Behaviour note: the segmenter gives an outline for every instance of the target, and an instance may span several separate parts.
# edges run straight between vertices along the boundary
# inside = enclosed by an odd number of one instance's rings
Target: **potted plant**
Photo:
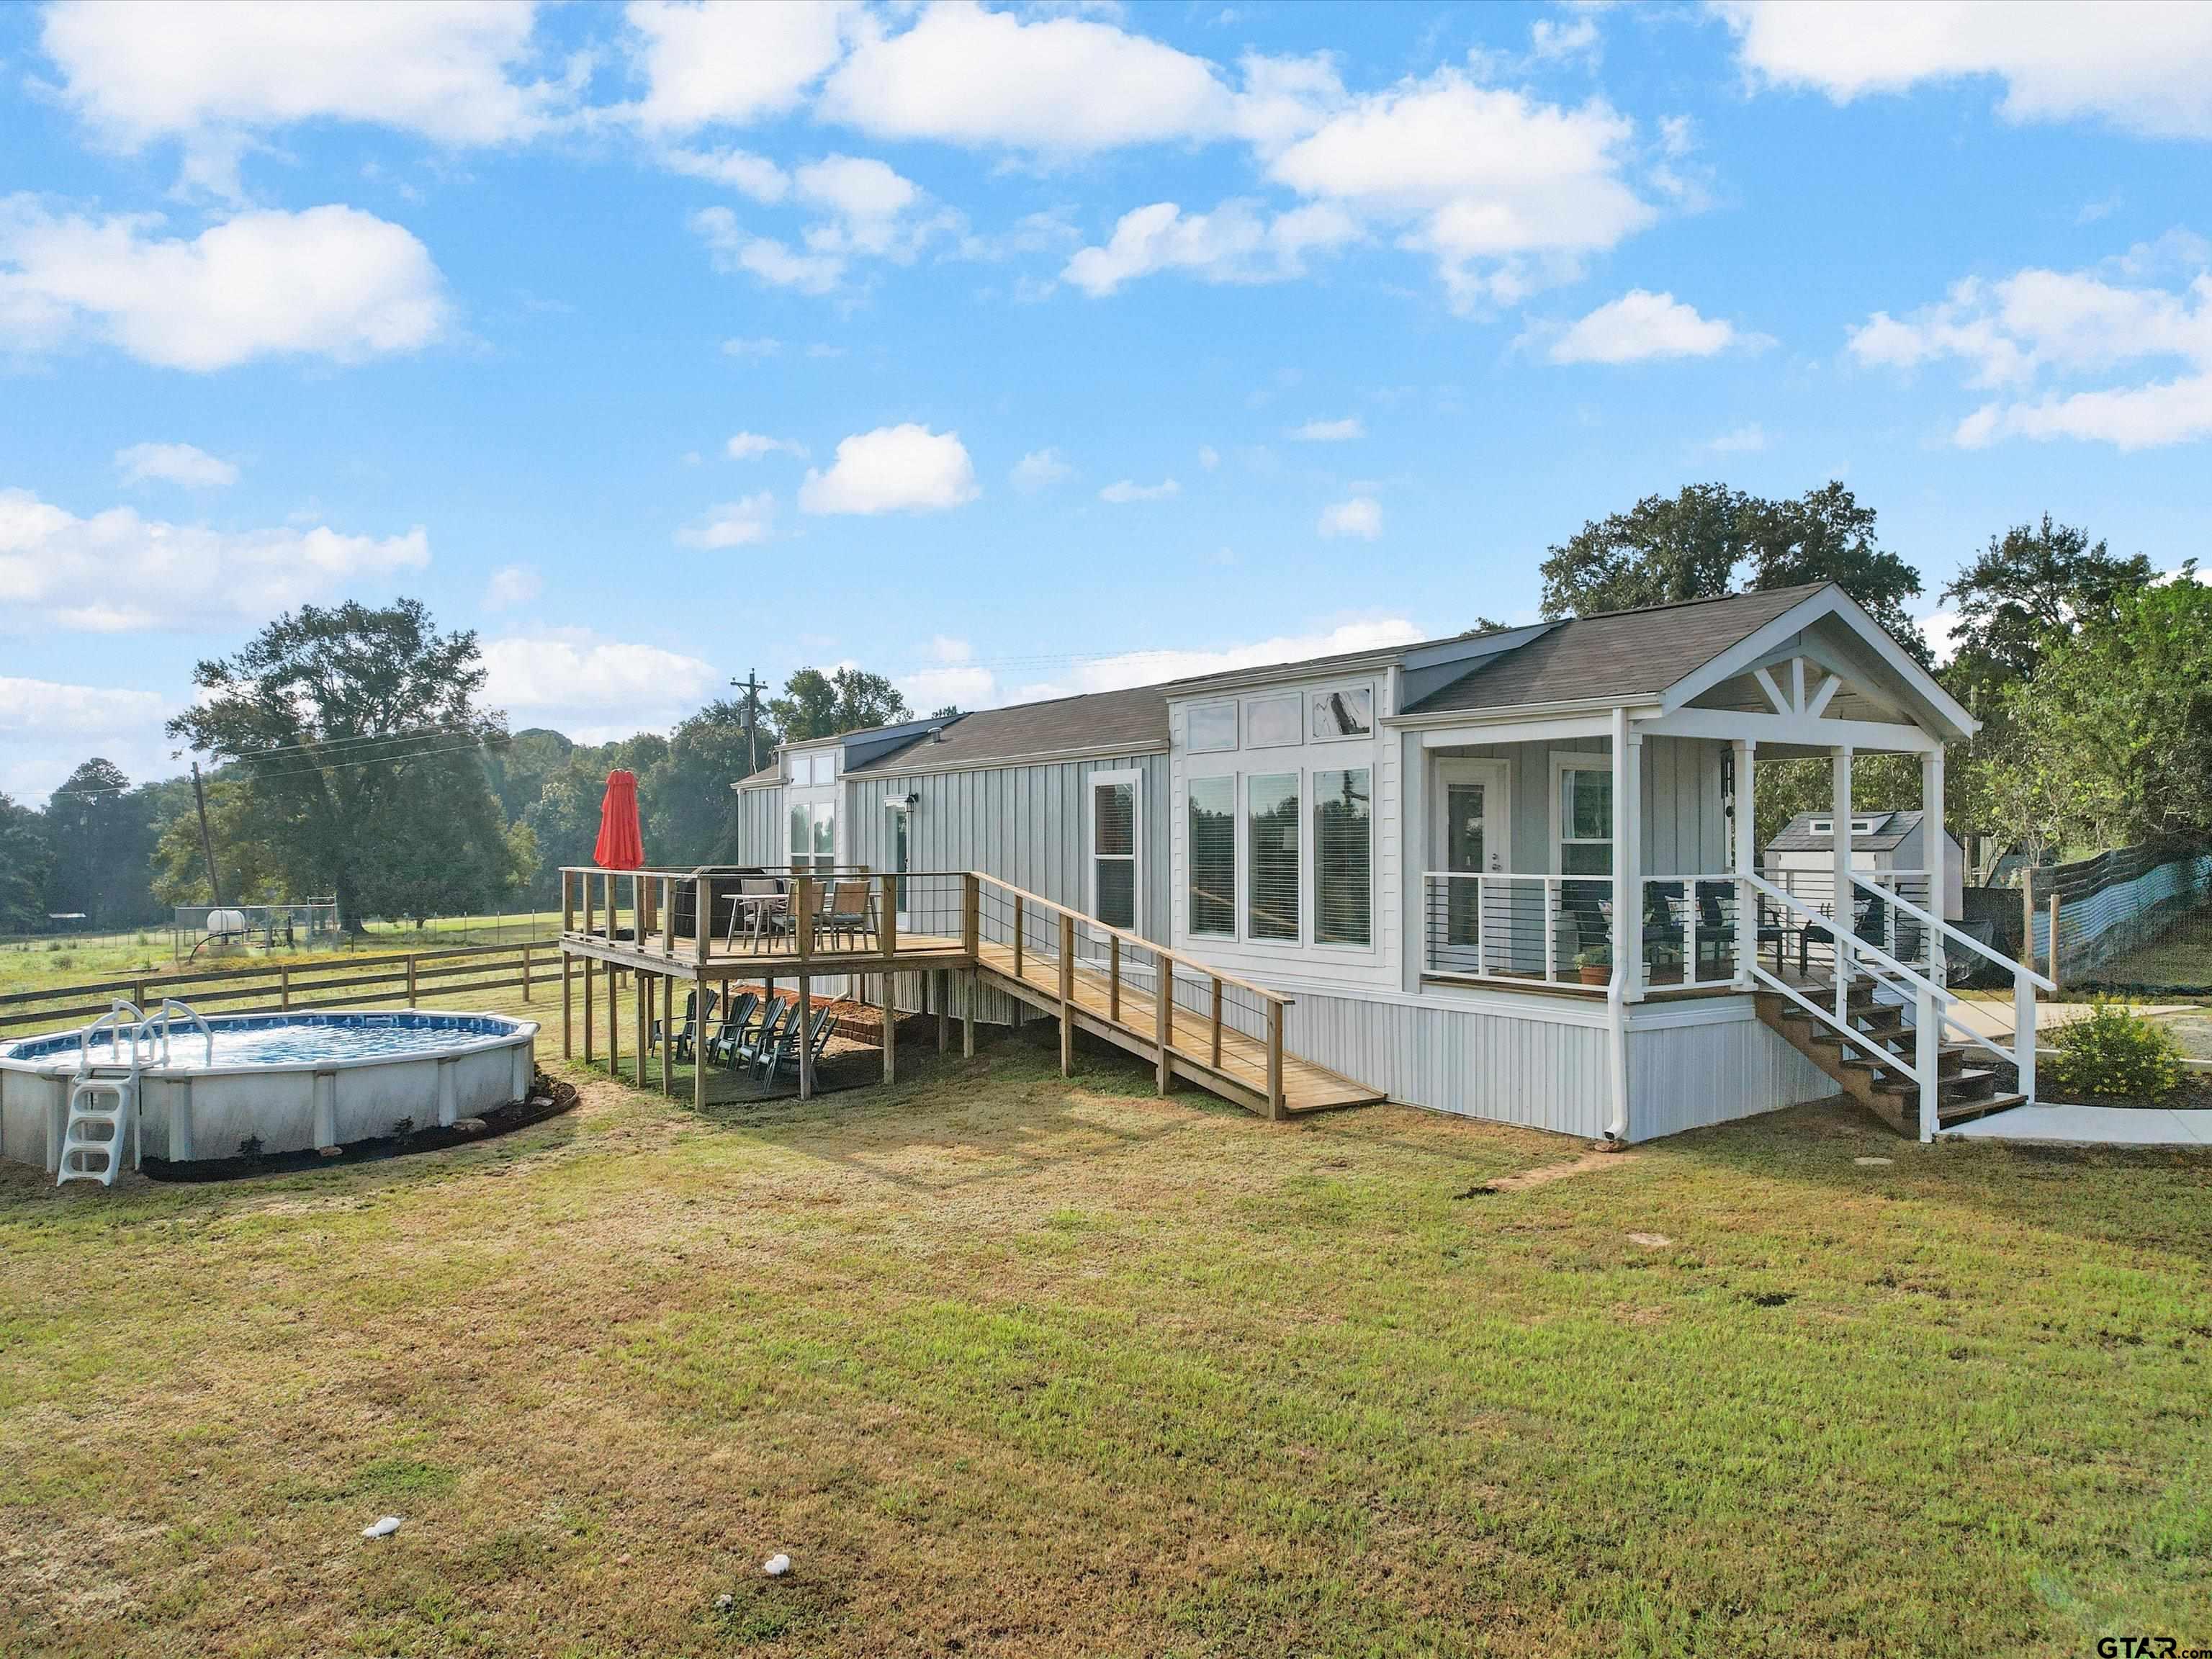
[[[1603,987],[1608,985],[1611,978],[1612,954],[1609,944],[1601,942],[1584,948],[1576,954],[1574,961],[1581,982],[1585,986]]]

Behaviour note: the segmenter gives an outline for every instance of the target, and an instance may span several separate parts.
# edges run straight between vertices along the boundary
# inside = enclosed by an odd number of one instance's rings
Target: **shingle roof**
[[[1169,742],[1167,705],[1163,688],[1154,685],[973,712],[943,727],[941,738],[933,742],[925,735],[915,742],[850,769],[854,775],[970,767],[1049,755],[1106,753],[1165,749]]]
[[[1850,842],[1855,848],[1880,852],[1896,850],[1917,828],[1923,816],[1919,810],[1876,811],[1853,813],[1853,817],[1882,821],[1881,830],[1872,834],[1854,834]],[[1767,843],[1767,850],[1778,852],[1826,852],[1833,844],[1832,831],[1815,833],[1811,827],[1816,817],[1825,822],[1833,822],[1830,813],[1797,815]]]
[[[1576,618],[1506,653],[1484,660],[1468,674],[1413,703],[1404,712],[1420,714],[1658,693],[1827,586],[1811,585]]]

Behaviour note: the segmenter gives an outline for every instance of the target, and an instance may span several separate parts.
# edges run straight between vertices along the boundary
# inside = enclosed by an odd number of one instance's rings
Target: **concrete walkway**
[[[1943,1131],[1944,1137],[1990,1139],[2039,1145],[2212,1148],[2212,1110],[2106,1107],[2041,1103],[2017,1107]]]

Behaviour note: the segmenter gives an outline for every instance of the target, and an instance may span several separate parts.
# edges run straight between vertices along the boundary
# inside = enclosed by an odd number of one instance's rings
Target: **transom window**
[[[1373,692],[1371,687],[1334,688],[1313,694],[1310,732],[1316,742],[1369,735],[1372,728]]]
[[[1213,752],[1234,750],[1238,744],[1237,706],[1233,701],[1194,705],[1188,710],[1188,750],[1192,752]]]
[[[1295,695],[1253,700],[1244,705],[1246,748],[1285,747],[1297,744],[1301,740],[1301,700]]]

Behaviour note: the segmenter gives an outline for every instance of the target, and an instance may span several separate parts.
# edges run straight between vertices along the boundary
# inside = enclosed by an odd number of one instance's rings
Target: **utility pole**
[[[744,681],[731,680],[731,685],[745,692],[745,720],[748,739],[748,776],[759,769],[757,753],[757,722],[760,693],[769,688],[765,683],[758,681],[756,670],[749,669],[748,677]]]
[[[222,904],[218,879],[213,854],[200,769],[196,760],[192,763],[191,769],[198,823],[207,872],[209,877],[212,906],[219,908]]]

